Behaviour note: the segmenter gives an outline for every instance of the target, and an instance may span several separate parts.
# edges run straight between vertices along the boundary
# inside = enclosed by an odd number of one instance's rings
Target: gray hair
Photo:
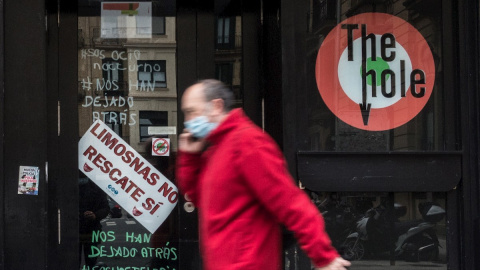
[[[215,99],[222,99],[224,103],[224,112],[228,112],[232,109],[234,101],[234,97],[232,92],[223,82],[213,79],[207,79],[198,81],[203,87],[205,97],[207,102],[209,102]]]

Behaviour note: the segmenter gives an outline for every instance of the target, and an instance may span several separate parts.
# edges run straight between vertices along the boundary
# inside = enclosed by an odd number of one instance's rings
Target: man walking
[[[231,110],[233,96],[230,90],[221,82],[214,80],[205,80],[193,85],[186,90],[182,98],[181,108],[185,116],[185,130],[179,137],[179,153],[177,169],[177,179],[180,190],[189,196],[199,210],[199,219],[200,241],[204,264],[207,270],[271,270],[281,269],[281,223],[293,232],[304,250],[318,269],[327,270],[346,269],[351,263],[342,259],[331,245],[330,240],[324,229],[324,222],[318,210],[310,201],[307,195],[296,186],[286,167],[285,161],[281,152],[271,138],[249,120],[240,109]]]

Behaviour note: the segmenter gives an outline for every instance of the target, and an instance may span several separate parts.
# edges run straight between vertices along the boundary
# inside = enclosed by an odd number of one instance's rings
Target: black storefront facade
[[[213,0],[209,1],[6,1],[1,2],[1,79],[4,87],[0,97],[1,143],[0,206],[0,269],[89,269],[79,265],[79,226],[78,141],[94,121],[100,119],[164,174],[172,179],[178,131],[183,129],[179,103],[182,92],[198,79],[217,78],[229,85],[235,93],[237,107],[243,107],[246,113],[275,139],[284,152],[291,174],[324,214],[335,247],[344,250],[349,236],[354,236],[357,223],[369,208],[389,212],[402,205],[403,215],[388,220],[380,230],[388,245],[382,246],[364,239],[360,251],[357,245],[349,246],[354,269],[410,269],[434,267],[438,269],[479,269],[478,251],[480,247],[480,172],[479,145],[480,109],[479,86],[479,1],[432,1],[428,0],[384,1],[332,1],[328,0],[282,1]],[[378,53],[391,70],[404,59],[405,66],[387,76],[400,80],[421,65],[433,65],[434,73],[425,73],[425,82],[434,77],[430,95],[414,114],[399,108],[396,115],[413,114],[404,124],[371,130],[348,122],[351,114],[366,122],[360,110],[343,114],[333,108],[342,102],[329,103],[322,90],[321,70],[328,70],[327,60],[318,56],[329,40],[337,41],[330,33],[335,29],[353,32],[361,42],[362,20],[352,23],[351,18],[374,18],[378,12],[399,23],[390,25],[387,20],[381,31],[366,22],[364,41],[370,32],[377,32],[367,42],[376,41]],[[180,195],[176,206],[163,229],[150,234],[125,206],[119,219],[109,216],[102,220],[104,237],[96,256],[105,269],[201,269],[195,207]],[[431,252],[408,256],[396,253],[399,236],[394,233],[395,221],[405,224],[423,218],[418,206],[429,202],[446,210],[443,219],[431,222],[440,245]],[[310,269],[310,262],[296,245],[290,233],[284,232],[284,269]],[[25,167],[37,169],[39,178],[34,196],[21,191],[19,170]],[[153,157],[147,149],[152,137],[171,139],[170,157]],[[331,54],[339,59],[348,53],[348,39],[340,39]],[[118,7],[133,12],[135,19],[110,14]],[[127,28],[134,24],[134,32],[113,32],[119,24]],[[424,38],[413,45],[403,41],[417,34]],[[396,90],[382,90],[379,78],[377,94],[387,96]],[[350,74],[362,77],[360,60]],[[374,111],[384,108],[379,105],[369,115],[370,126],[375,122]],[[150,12],[146,20],[139,17],[143,7]],[[428,48],[427,52],[414,53],[412,48]],[[112,194],[107,193],[111,208],[115,205]],[[377,121],[381,124],[393,120],[387,116]],[[409,77],[423,86],[420,77]],[[331,70],[345,70],[334,63]],[[394,38],[401,47],[391,45]],[[345,83],[339,74],[338,85]],[[353,56],[362,51],[353,49]]]

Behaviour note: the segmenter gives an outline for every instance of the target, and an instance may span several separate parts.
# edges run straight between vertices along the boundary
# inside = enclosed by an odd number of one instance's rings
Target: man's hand
[[[85,211],[84,213],[84,217],[89,220],[95,220],[96,218],[96,216],[94,212],[90,211]]]
[[[315,270],[346,270],[347,268],[347,267],[351,266],[351,263],[348,261],[340,257],[338,257],[332,261],[329,265],[323,267],[315,268]]]
[[[192,134],[185,130],[179,137],[179,150],[184,152],[191,153],[200,153],[205,148],[206,142],[204,139],[200,139],[196,140],[193,136]]]

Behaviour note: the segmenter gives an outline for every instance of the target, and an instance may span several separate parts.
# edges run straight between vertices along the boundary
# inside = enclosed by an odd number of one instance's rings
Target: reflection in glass
[[[446,249],[445,194],[441,193],[376,193],[316,192],[310,191],[311,199],[317,206],[325,219],[326,229],[332,240],[333,244],[344,258],[351,260],[355,269],[365,269],[373,267],[386,267],[391,265],[404,266],[407,270],[414,265],[418,266],[433,267],[437,269],[446,269]]]
[[[316,151],[378,151],[441,151],[458,149],[447,149],[446,138],[447,128],[445,106],[444,89],[442,77],[443,64],[439,56],[443,50],[441,17],[443,5],[427,6],[418,3],[422,1],[391,1],[382,1],[373,3],[368,1],[338,1],[332,0],[318,1],[310,0],[309,11],[307,15],[308,29],[306,42],[307,48],[307,74],[315,74],[315,64],[318,51],[330,31],[338,24],[345,19],[361,13],[374,12],[387,13],[398,17],[408,22],[422,34],[431,49],[435,63],[436,77],[432,95],[422,111],[409,122],[392,130],[374,132],[357,129],[339,120],[326,106],[319,93],[314,76],[307,76],[307,88],[306,95],[302,102],[303,109],[301,113],[302,117],[306,116],[308,120],[305,127],[305,140],[299,140],[305,143],[301,146],[303,150]],[[457,131],[448,128],[449,136],[454,137]],[[341,54],[344,48],[339,45],[337,54]]]
[[[140,111],[140,139],[141,141],[145,141],[152,136],[148,134],[148,127],[155,126],[168,126],[168,112],[164,111]]]
[[[241,44],[242,34],[241,0],[216,0],[215,3],[215,72],[215,78],[223,82],[231,88],[235,96],[235,107],[243,107],[242,67],[242,42]]]
[[[105,124],[110,128],[117,134],[120,136],[122,136],[122,125],[119,123],[120,115],[118,112],[108,112],[108,113],[105,118]]]
[[[301,98],[298,116],[306,118],[305,124],[301,121],[303,132],[299,133],[299,150],[309,151],[358,152],[362,153],[398,151],[437,151],[458,150],[447,145],[447,135],[455,137],[455,129],[448,129],[444,83],[442,77],[443,64],[439,57],[443,49],[442,24],[441,17],[443,5],[427,6],[419,3],[423,1],[366,1],[310,0],[306,17],[307,21],[306,48],[306,73],[313,76],[306,76],[306,95]],[[315,66],[318,52],[330,31],[344,20],[353,16],[369,12],[380,12],[396,16],[408,22],[420,32],[430,47],[435,61],[436,79],[432,95],[422,111],[408,123],[394,129],[385,131],[366,131],[355,128],[338,119],[328,108],[320,95],[315,78]],[[345,258],[352,260],[354,269],[387,269],[395,264],[395,269],[413,269],[417,267],[441,269],[447,269],[446,246],[445,193],[380,193],[316,192],[310,191],[311,198],[317,205],[324,216],[327,230],[332,239],[334,245]],[[342,54],[345,47],[338,46],[335,53]]]
[[[110,210],[106,194],[80,171],[79,180],[78,179],[79,189],[79,255],[80,265],[82,257],[83,257],[86,266],[91,268],[95,266],[99,258],[95,256],[93,257],[89,256],[93,250],[97,248],[101,241],[93,235],[103,230],[102,229],[101,221],[108,216]]]
[[[177,126],[176,47],[176,6],[173,0],[129,3],[80,0],[78,18],[78,89],[79,135],[81,137],[96,119],[100,119],[173,183],[176,145],[176,134],[156,134],[157,136],[170,138],[172,147],[170,157],[152,157],[151,152],[152,136],[148,132],[148,127]],[[81,263],[80,268],[91,270],[94,266],[102,266],[110,268],[145,267],[152,269],[178,269],[178,253],[177,212],[174,210],[164,223],[152,234],[135,219],[137,212],[124,208],[117,204],[115,191],[120,188],[115,181],[111,181],[111,191],[101,190],[89,201],[93,204],[110,206],[104,215],[97,215],[98,223],[89,235],[79,234],[86,247],[84,256],[79,257]],[[91,192],[83,192],[79,197],[85,199],[95,194]],[[94,181],[88,181],[94,186]]]
[[[163,88],[167,87],[166,76],[166,60],[138,60],[137,63],[139,71],[138,72],[138,80],[143,83],[152,84],[152,88],[159,87],[163,87]]]

